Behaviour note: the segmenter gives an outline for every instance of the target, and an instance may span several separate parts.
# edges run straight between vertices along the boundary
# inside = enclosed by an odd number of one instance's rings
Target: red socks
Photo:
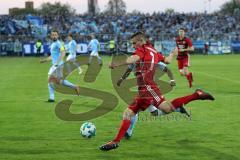
[[[129,120],[122,120],[122,123],[117,135],[116,136],[114,139],[115,142],[120,142],[120,141],[127,131],[130,125],[131,121]]]
[[[193,83],[193,79],[192,72],[189,73],[190,79]]]
[[[191,71],[188,75],[186,75],[187,80],[189,81],[193,81],[192,75]]]
[[[197,94],[196,92],[190,95],[178,98],[175,99],[171,102],[175,109],[179,108],[188,103],[192,101],[200,99],[199,98],[198,92]]]
[[[189,86],[191,89],[192,85],[193,79],[191,71],[187,76],[186,74],[186,77],[189,83]]]

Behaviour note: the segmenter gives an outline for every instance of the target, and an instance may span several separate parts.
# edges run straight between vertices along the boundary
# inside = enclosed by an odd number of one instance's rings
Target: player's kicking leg
[[[138,112],[136,115],[131,118],[131,122],[129,127],[127,131],[124,136],[126,139],[130,139],[132,135],[133,130],[137,121],[138,121]]]
[[[72,55],[68,55],[67,59],[65,60],[68,61],[69,61],[73,63],[73,65],[75,65],[77,67],[78,71],[79,74],[83,74],[81,73],[83,72],[81,67],[79,63],[77,62],[76,57],[77,56]],[[69,72],[71,72],[70,70]]]
[[[133,131],[134,128],[136,123],[137,123],[138,118],[138,114],[137,114],[131,118],[131,123],[129,128],[125,134],[124,136],[126,139],[130,139],[132,135]],[[153,116],[162,116],[168,114],[166,113],[152,105],[151,104],[148,108],[148,110],[151,114]],[[184,114],[186,114],[189,118],[190,116],[190,115],[186,110],[184,107],[180,107],[180,108],[175,109],[174,112],[178,112]]]
[[[52,102],[56,101],[54,99],[54,84],[60,84],[74,89],[75,90],[77,95],[81,94],[80,93],[80,87],[76,85],[75,85],[68,81],[64,79],[62,79],[63,75],[63,66],[60,66],[56,68],[57,67],[52,66],[50,69],[48,79],[48,83],[49,97],[48,102]]]
[[[98,60],[98,64],[101,65],[103,65],[101,57],[100,57],[98,53],[97,56],[96,56]]]
[[[193,94],[182,97],[177,98],[172,101],[170,102],[172,103],[170,103],[166,101],[162,102],[158,107],[160,109],[167,113],[168,113],[172,112],[178,108],[180,108],[192,101],[199,100],[214,100],[214,97],[210,94],[200,89],[197,89]]]
[[[107,151],[114,149],[116,149],[119,145],[120,140],[122,139],[129,127],[131,122],[131,118],[136,114],[130,109],[128,108],[124,111],[123,115],[123,119],[119,130],[118,133],[114,139],[114,140],[111,141],[107,143],[102,145],[101,147],[100,145],[100,150]]]
[[[65,79],[61,80],[60,79],[60,84],[67,87],[71,88],[75,90],[77,95],[80,95],[80,87],[72,83]]]
[[[102,60],[98,53],[96,52],[92,52],[90,55],[88,63],[88,65],[91,65],[93,57],[94,55],[98,60],[98,64],[100,65],[104,64],[102,62]]]

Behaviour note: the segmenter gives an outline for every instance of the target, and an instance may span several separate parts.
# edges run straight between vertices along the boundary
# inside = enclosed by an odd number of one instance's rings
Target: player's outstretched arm
[[[164,61],[166,64],[170,64],[172,61],[174,57],[175,56],[176,56],[178,51],[176,47],[174,50],[172,50],[170,54],[168,55],[170,56],[165,57]]]
[[[187,50],[188,51],[194,51],[194,49],[195,51],[194,46],[190,46],[192,47],[188,47]]]
[[[44,63],[50,61],[51,61],[52,57],[51,59],[51,56],[48,57],[43,59],[40,59],[40,63]]]
[[[172,86],[176,86],[176,82],[175,82],[173,74],[171,70],[166,66],[164,69],[164,72],[166,72],[170,80],[170,85]]]
[[[126,65],[133,64],[140,60],[140,57],[137,55],[133,55],[129,57],[123,62],[116,63],[112,62],[109,66],[109,68],[113,69],[120,66]]]
[[[123,81],[129,76],[132,71],[132,68],[129,68],[129,66],[122,76],[117,82],[117,85],[120,86]]]

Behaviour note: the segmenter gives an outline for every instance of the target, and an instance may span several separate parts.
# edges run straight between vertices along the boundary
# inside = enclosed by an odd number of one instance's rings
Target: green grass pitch
[[[86,139],[80,136],[79,131],[80,125],[84,122],[80,121],[71,122],[63,121],[56,117],[54,110],[56,103],[51,103],[44,102],[48,99],[47,78],[47,73],[51,63],[39,64],[39,58],[23,58],[1,57],[0,62],[0,156],[0,160],[44,160],[48,159],[53,160],[91,160],[109,159],[112,160],[148,160],[234,160],[240,159],[240,107],[239,103],[240,95],[240,55],[199,56],[191,56],[191,68],[194,78],[194,88],[188,89],[186,78],[182,77],[178,74],[176,60],[168,66],[173,70],[177,85],[172,91],[164,96],[169,99],[191,93],[197,88],[202,88],[212,93],[216,99],[214,102],[206,101],[199,101],[193,102],[187,105],[188,110],[191,110],[192,116],[191,120],[183,118],[178,119],[166,118],[152,119],[147,112],[140,114],[146,118],[140,119],[135,128],[133,137],[129,140],[122,139],[119,149],[107,152],[103,152],[98,149],[100,145],[112,139],[115,135],[119,127],[122,113],[127,106],[120,98],[118,106],[114,111],[90,121],[97,126],[97,133],[95,137],[91,139]],[[94,83],[87,83],[83,81],[83,75],[79,76],[76,71],[70,76],[70,80],[82,86],[105,91],[117,96],[117,94],[112,85],[108,65],[111,59],[110,57],[103,57],[104,65],[97,79]],[[67,98],[74,101],[71,110],[74,113],[84,112],[95,108],[101,101],[93,98],[72,96],[56,93],[56,99],[58,102]],[[166,75],[162,78],[167,80]],[[87,65],[82,68],[86,70]],[[179,116],[175,112],[174,116]]]

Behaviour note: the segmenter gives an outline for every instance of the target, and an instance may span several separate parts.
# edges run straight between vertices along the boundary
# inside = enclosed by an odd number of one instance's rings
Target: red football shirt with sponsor
[[[141,47],[137,48],[133,55],[138,55],[140,58],[141,59],[137,62],[136,63],[135,76],[136,74],[138,88],[140,95],[147,91],[147,87],[151,87],[153,89],[158,89],[156,84],[154,81],[154,76],[156,67],[159,61],[164,57],[157,52],[153,47],[153,46],[149,44],[146,44]]]
[[[157,62],[164,62],[165,57],[164,56],[161,52],[158,52],[157,57],[158,55],[159,61]],[[150,40],[147,40],[146,44],[149,48],[150,47],[154,49],[154,47]]]
[[[182,39],[180,39],[179,35],[176,39],[176,45],[178,49],[185,49],[189,47],[190,47],[194,46],[192,44],[192,40],[191,42],[190,38],[185,37]],[[182,59],[187,58],[189,53],[190,52],[187,51],[183,52],[178,52],[177,60],[178,58],[179,60]]]

